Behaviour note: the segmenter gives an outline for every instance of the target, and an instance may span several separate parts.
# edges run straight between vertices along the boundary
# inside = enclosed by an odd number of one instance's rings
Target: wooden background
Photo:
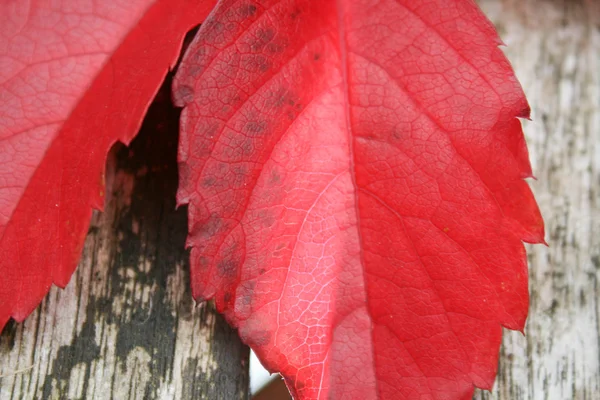
[[[531,183],[546,222],[548,248],[541,246],[529,246],[531,306],[525,337],[518,333],[506,331],[496,387],[492,395],[480,395],[479,399],[519,400],[523,399],[582,400],[600,400],[600,289],[599,285],[600,271],[600,0],[481,0],[479,4],[496,25],[502,38],[507,45],[504,49],[515,69],[532,107],[532,122],[524,122],[534,173],[538,180]]]
[[[122,148],[113,154],[117,162],[107,174],[108,186],[113,188],[105,213],[94,217],[80,266],[65,292],[53,288],[40,308],[22,324],[12,324],[0,338],[0,399],[61,398],[180,399],[244,399],[247,389],[247,350],[209,305],[194,306],[190,300],[186,254],[182,249],[185,233],[185,210],[174,211],[172,196],[175,186],[173,159],[160,158],[164,149],[170,149],[173,158],[175,143],[156,140],[155,134],[137,141],[132,151]],[[600,277],[600,0],[479,0],[480,5],[496,25],[507,46],[506,50],[533,108],[532,122],[524,122],[534,170],[539,181],[531,182],[547,224],[548,247],[529,246],[531,306],[525,337],[512,331],[505,334],[496,386],[493,393],[477,393],[476,399],[600,400],[600,314],[598,281]],[[174,127],[149,122],[146,126],[163,132]],[[140,159],[140,154],[152,148],[150,159]]]

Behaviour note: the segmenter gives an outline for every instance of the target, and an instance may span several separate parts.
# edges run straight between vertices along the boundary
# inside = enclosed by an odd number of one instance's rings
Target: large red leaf
[[[59,2],[47,0],[0,0],[0,186],[0,331],[10,316],[23,320],[41,300],[52,283],[63,286],[68,282],[79,257],[93,207],[101,208],[103,200],[103,174],[106,152],[117,139],[127,144],[137,132],[143,115],[169,68],[176,61],[184,35],[191,28],[202,21],[214,4],[213,0],[122,0],[100,1],[76,0]]]
[[[471,0],[222,0],[188,49],[174,83],[174,98],[184,108],[181,123],[179,203],[188,203],[193,293],[197,298],[215,298],[217,305],[270,370],[281,371],[296,399],[468,399],[474,387],[491,388],[495,374],[502,326],[523,330],[528,304],[526,255],[522,241],[543,242],[543,223],[525,178],[532,176],[526,147],[518,117],[527,117],[530,109],[507,61],[499,49],[495,30]]]

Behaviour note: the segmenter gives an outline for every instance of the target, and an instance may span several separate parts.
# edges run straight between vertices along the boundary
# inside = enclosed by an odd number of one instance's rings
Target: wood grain
[[[532,122],[524,121],[534,172],[539,180],[531,182],[546,222],[548,246],[529,246],[531,304],[525,337],[515,332],[505,333],[497,383],[492,394],[480,394],[475,398],[511,400],[532,399],[571,400],[600,400],[599,283],[600,271],[600,2],[593,0],[481,0],[480,5],[498,28],[502,38],[507,45],[504,49],[515,69],[532,107]]]
[[[241,344],[236,334],[209,304],[193,304],[189,286],[188,252],[184,250],[187,227],[186,208],[175,209],[175,192],[177,185],[176,157],[178,114],[170,105],[168,86],[164,87],[149,112],[141,132],[130,148],[118,145],[110,155],[106,174],[107,192],[105,212],[94,214],[79,267],[64,291],[53,287],[41,306],[21,324],[12,323],[3,333],[0,341],[0,399],[246,399],[248,390],[248,349]]]

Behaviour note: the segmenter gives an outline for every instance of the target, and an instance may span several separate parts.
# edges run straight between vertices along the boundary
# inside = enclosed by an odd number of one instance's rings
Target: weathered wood
[[[481,394],[476,398],[510,400],[533,399],[583,399],[600,400],[599,281],[600,267],[600,3],[596,0],[481,0],[480,4],[499,29],[502,38],[507,45],[504,49],[513,65],[531,104],[533,121],[524,123],[534,170],[538,180],[531,183],[546,221],[548,246],[529,246],[531,307],[525,337],[518,333],[505,333],[498,378],[493,394]]]
[[[187,229],[186,208],[175,209],[175,192],[177,184],[176,157],[178,113],[169,106],[169,93],[164,89],[150,111],[139,136],[129,149],[121,145],[112,151],[107,170],[107,197],[105,213],[94,214],[79,267],[64,291],[53,287],[42,305],[22,324],[12,324],[3,332],[0,343],[0,399],[246,399],[248,389],[248,350],[210,305],[193,303],[189,288],[188,254],[184,246]]]

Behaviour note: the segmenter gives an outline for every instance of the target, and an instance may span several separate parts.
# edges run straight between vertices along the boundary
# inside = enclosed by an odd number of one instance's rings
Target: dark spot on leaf
[[[271,172],[268,183],[273,186],[280,183],[281,181],[281,177],[279,172],[277,169],[273,169]]]
[[[247,318],[252,312],[252,305],[254,297],[254,292],[256,285],[256,280],[249,280],[241,283],[238,287],[236,294],[236,301],[235,308],[237,313],[243,318]]]
[[[216,265],[218,275],[229,281],[237,277],[238,269],[241,265],[243,260],[242,257],[243,255],[237,242],[233,240],[226,240],[221,247],[220,257]]]
[[[249,172],[248,166],[244,164],[239,164],[237,165],[233,165],[231,168],[233,175],[229,180],[232,187],[239,187],[246,182],[246,177],[248,176]]]
[[[271,64],[267,62],[263,64],[260,64],[259,67],[260,71],[261,69],[261,72],[266,72],[271,69]]]
[[[313,56],[313,60],[316,61],[320,60],[321,56],[321,54],[319,53],[315,53]]]
[[[175,103],[179,106],[184,106],[189,103],[193,101],[194,93],[194,89],[187,85],[181,85],[176,87],[173,93],[173,98]]]
[[[269,71],[272,67],[271,61],[267,59],[264,55],[260,54],[255,54],[251,55],[247,55],[241,59],[241,67],[249,72],[257,72],[255,71],[265,72]]]
[[[269,93],[267,99],[267,106],[277,108],[281,108],[285,106],[289,107],[293,107],[297,104],[298,100],[297,94],[293,91],[283,86]]]
[[[254,152],[255,148],[254,143],[255,139],[244,135],[239,135],[238,134],[239,138],[236,144],[235,144],[237,148],[241,150],[241,152],[242,158],[246,159],[249,156]]]
[[[231,297],[232,297],[230,292],[227,292],[225,293],[223,298],[225,303],[229,303],[230,299],[231,301]]]
[[[196,78],[200,76],[204,70],[205,69],[201,66],[197,64],[194,64],[189,67],[189,72],[192,77]]]
[[[211,25],[210,27],[214,33],[215,33],[219,34],[223,32],[225,28],[225,25],[221,22],[217,20],[213,20],[210,22],[214,21]]]
[[[280,42],[273,42],[268,44],[266,48],[269,53],[274,54],[282,53],[287,46],[287,44]]]
[[[186,64],[188,65],[188,73],[194,78],[196,78],[203,73],[210,60],[209,59],[207,48],[204,46],[196,46],[187,56]]]
[[[256,13],[257,9],[256,5],[250,4],[245,4],[241,6],[240,6],[238,10],[239,10],[239,15],[244,18],[246,18],[252,16]]]
[[[297,19],[300,15],[302,12],[299,8],[295,8],[290,14],[290,18],[293,20]]]
[[[238,265],[238,263],[232,260],[222,260],[217,264],[217,268],[219,273],[221,276],[230,277],[235,276],[237,271]]]
[[[275,31],[271,28],[262,29],[262,28],[257,30],[254,39],[250,44],[251,50],[255,52],[259,51],[265,47],[275,36]]]
[[[197,265],[199,265],[202,269],[206,269],[208,267],[209,263],[209,259],[205,256],[202,256],[202,255],[198,257],[197,261],[198,261]]]
[[[201,222],[195,225],[190,233],[193,235],[197,235],[203,238],[209,238],[217,234],[223,227],[223,222],[221,217],[217,214],[213,213],[208,218]]]
[[[269,209],[263,209],[258,212],[258,217],[262,227],[268,228],[274,225],[276,221],[276,219],[274,213]]]
[[[262,275],[267,271],[263,268],[262,267],[259,271],[259,274]]]
[[[396,131],[393,131],[391,136],[396,140],[400,140],[401,138],[401,136],[400,132],[395,130]]]
[[[243,129],[243,133],[251,137],[255,137],[259,135],[264,132],[267,128],[268,124],[265,120],[261,121],[250,121],[246,123]]]
[[[218,133],[221,128],[220,123],[212,121],[201,121],[196,128],[197,136],[190,144],[190,148],[185,152],[190,156],[201,158],[205,157],[211,154],[214,145],[212,138]]]
[[[216,179],[213,177],[207,177],[202,180],[202,186],[205,188],[210,188],[214,186],[216,182]]]
[[[243,306],[250,306],[252,302],[252,295],[250,294],[245,294],[241,299]]]

